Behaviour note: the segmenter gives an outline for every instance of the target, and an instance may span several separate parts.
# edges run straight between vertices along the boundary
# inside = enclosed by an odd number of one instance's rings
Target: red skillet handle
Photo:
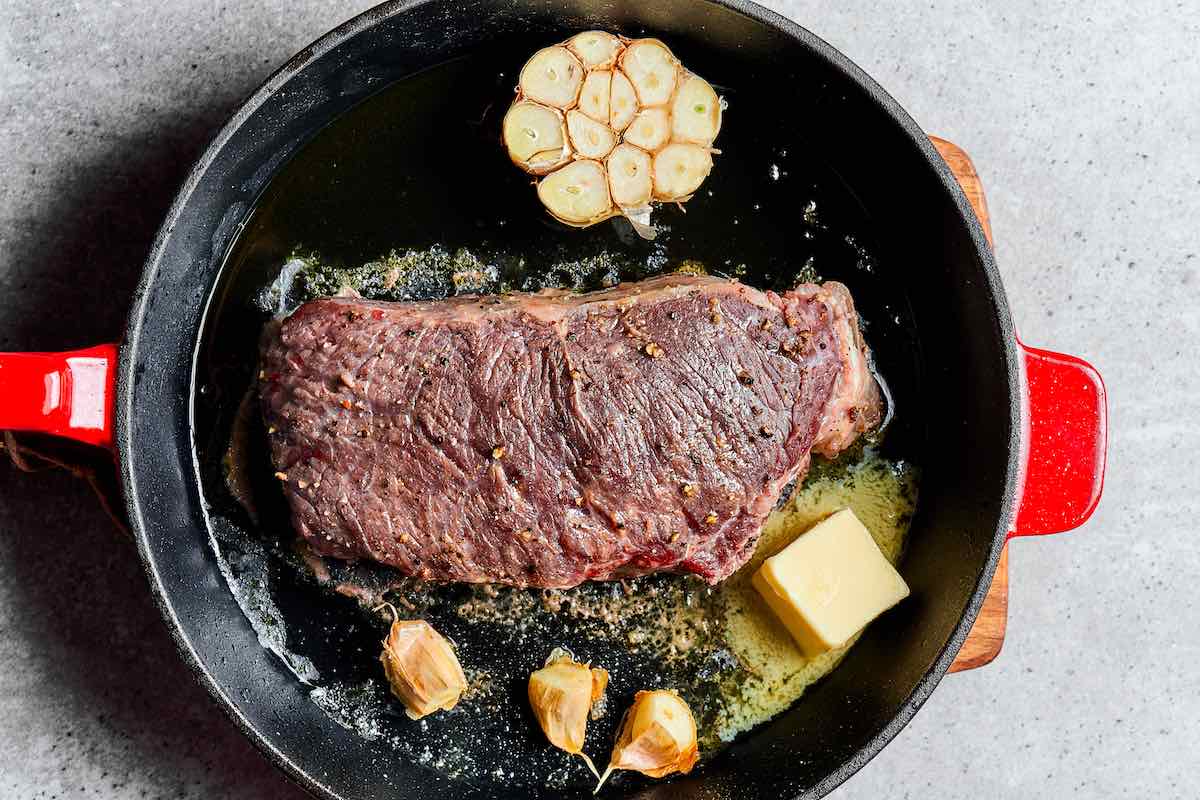
[[[0,429],[43,432],[109,448],[113,446],[113,411],[117,357],[117,345],[107,344],[81,350],[58,353],[0,353]]]
[[[1027,448],[1023,489],[1011,537],[1057,533],[1081,526],[1094,511],[1102,492],[1106,453],[1107,421],[1106,394],[1103,381],[1096,369],[1082,359],[1029,347],[1017,341],[1024,360],[1027,398]]]

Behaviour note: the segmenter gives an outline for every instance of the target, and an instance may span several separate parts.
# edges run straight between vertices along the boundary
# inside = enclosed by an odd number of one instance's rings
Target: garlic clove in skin
[[[502,126],[502,137],[510,157],[515,164],[531,174],[544,174],[568,162],[571,156],[571,151],[567,143],[566,125],[562,113],[555,109],[530,101],[521,101],[513,105],[506,114]]]
[[[624,133],[624,141],[641,148],[652,153],[657,151],[667,144],[671,135],[671,118],[668,110],[663,107],[646,108],[637,114]]]
[[[639,107],[637,96],[632,84],[623,72],[617,71],[612,73],[610,97],[610,112],[609,123],[611,128],[618,133],[622,133],[637,114]]]
[[[721,103],[716,93],[708,82],[694,75],[687,75],[680,86],[671,105],[671,137],[673,141],[696,144],[707,147],[713,143],[720,129],[722,110]]]
[[[524,97],[546,105],[566,110],[575,105],[584,79],[584,67],[566,47],[553,46],[542,49],[533,55],[521,70],[519,81],[520,91]]]
[[[556,218],[570,225],[585,226],[602,220],[613,214],[607,178],[603,165],[595,160],[577,160],[547,175],[538,183],[537,192],[547,210]]]
[[[551,744],[570,754],[582,756],[595,775],[594,765],[583,751],[587,722],[593,706],[602,697],[608,682],[608,672],[577,662],[567,653],[556,648],[547,661],[545,666],[531,674],[528,685],[528,695],[531,707],[540,726]]]
[[[607,69],[614,65],[623,47],[621,40],[616,36],[604,31],[585,31],[574,36],[568,41],[567,46],[580,60],[588,70]]]
[[[609,764],[596,788],[597,792],[612,770],[631,770],[656,778],[677,772],[689,773],[699,759],[695,721],[689,707],[674,690],[639,691],[632,705],[623,718]]]
[[[612,199],[621,208],[639,208],[649,205],[653,194],[652,163],[650,154],[634,145],[624,143],[617,146],[609,156],[606,165]]]
[[[567,113],[567,124],[570,140],[576,153],[583,159],[604,159],[616,145],[616,134],[606,125],[600,123],[578,110],[572,110]]]
[[[682,202],[687,200],[699,187],[712,169],[712,160],[709,150],[693,144],[673,143],[665,147],[654,156],[653,165],[654,198],[666,202]]]
[[[674,94],[678,77],[679,63],[666,45],[655,39],[639,39],[629,44],[621,55],[619,61],[620,67],[633,85],[642,106],[647,107],[666,104]]]
[[[605,70],[596,70],[588,73],[584,80],[580,95],[578,108],[582,112],[598,122],[607,125],[610,118],[611,85],[613,72]]]
[[[419,719],[439,710],[449,710],[456,705],[467,687],[466,679],[458,659],[448,641],[424,620],[393,620],[380,657],[392,694],[403,703],[410,718]]]

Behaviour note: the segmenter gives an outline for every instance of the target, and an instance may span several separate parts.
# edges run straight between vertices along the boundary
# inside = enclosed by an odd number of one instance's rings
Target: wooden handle
[[[1005,544],[988,594],[968,637],[949,671],[956,672],[983,666],[995,659],[1002,647],[1006,631],[1008,598],[1008,552]],[[960,147],[946,140],[931,136],[932,142],[954,174],[981,223],[989,244],[992,244],[992,232],[986,200],[980,178],[969,156]]]

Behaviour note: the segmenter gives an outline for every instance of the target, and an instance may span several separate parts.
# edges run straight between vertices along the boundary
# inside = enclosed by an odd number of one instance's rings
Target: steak
[[[745,563],[784,487],[807,469],[811,451],[832,456],[880,421],[881,403],[849,293],[842,284],[803,285],[780,295],[713,277],[669,275],[587,294],[555,292],[398,303],[332,298],[310,301],[264,333],[259,390],[272,453],[297,531],[317,553],[345,559],[372,559],[423,579],[554,587],[662,571],[693,573],[714,584]]]

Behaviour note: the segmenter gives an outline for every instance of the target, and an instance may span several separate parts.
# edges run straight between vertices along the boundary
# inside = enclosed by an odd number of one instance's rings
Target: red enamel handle
[[[0,430],[36,431],[74,439],[89,444],[111,448],[113,444],[113,407],[117,358],[117,345],[107,344],[81,350],[58,353],[0,353]]]
[[[1099,501],[1102,492],[1106,453],[1107,425],[1106,393],[1102,378],[1093,366],[1075,357],[1028,347],[1018,341],[1024,363],[1026,398],[1025,463],[1022,492],[1011,537],[1057,533],[1079,527],[1089,518]]]

